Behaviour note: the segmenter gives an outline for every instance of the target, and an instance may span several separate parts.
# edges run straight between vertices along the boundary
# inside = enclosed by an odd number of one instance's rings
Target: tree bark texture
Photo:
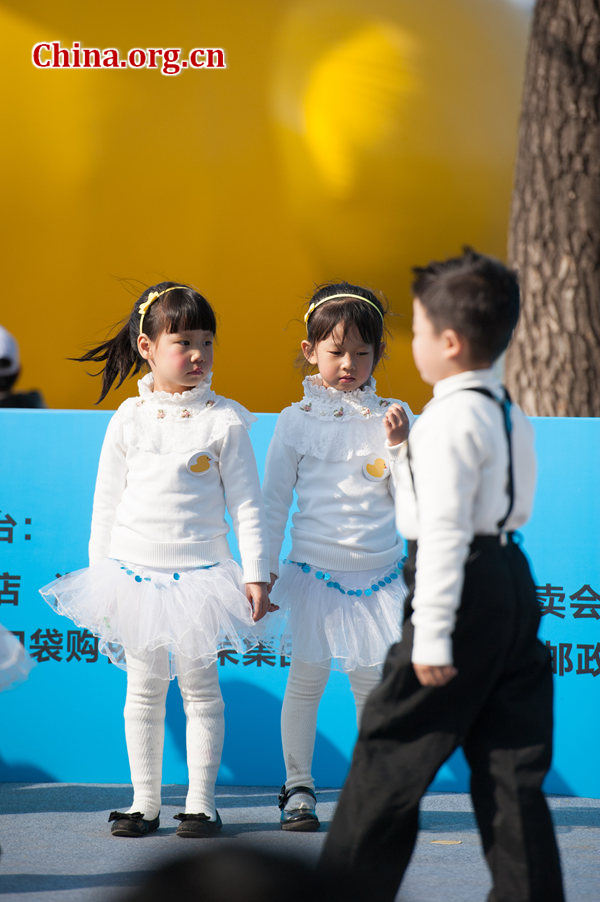
[[[600,416],[600,0],[538,0],[534,11],[526,69],[509,240],[509,260],[519,273],[522,296],[521,318],[506,358],[507,383],[514,396],[528,414],[547,416]]]

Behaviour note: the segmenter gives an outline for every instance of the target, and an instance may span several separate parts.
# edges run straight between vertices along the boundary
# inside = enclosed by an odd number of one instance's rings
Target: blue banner
[[[95,411],[36,411],[0,410],[0,623],[17,634],[37,664],[26,683],[0,695],[0,781],[129,782],[122,718],[126,675],[98,653],[96,638],[50,610],[36,590],[58,575],[86,565],[90,515],[98,456],[110,413]],[[600,419],[536,419],[539,478],[534,515],[523,532],[536,579],[542,613],[541,637],[550,646],[555,674],[555,763],[545,786],[549,792],[600,798],[600,779],[596,759],[599,744],[600,628],[600,469],[597,456],[600,439]],[[219,783],[245,785],[278,785],[284,777],[279,730],[279,718],[289,659],[256,651],[243,655],[223,652],[218,666],[226,705],[226,737]],[[343,782],[356,733],[353,702],[346,677],[333,672],[320,708],[313,770],[318,786],[339,786]],[[168,691],[163,781],[170,783],[187,783],[185,756],[185,720],[176,683]],[[432,788],[460,792],[468,790],[468,770],[461,753],[457,753],[440,772]],[[262,414],[250,433],[261,472],[277,415]]]

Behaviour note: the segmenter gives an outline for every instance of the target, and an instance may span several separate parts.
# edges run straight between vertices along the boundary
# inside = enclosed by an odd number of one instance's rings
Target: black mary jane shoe
[[[217,810],[215,821],[210,820],[209,816],[203,813],[179,813],[173,817],[181,822],[178,826],[175,834],[183,838],[209,838],[217,836],[220,832],[222,828],[222,822],[219,814]]]
[[[112,822],[111,831],[111,835],[119,837],[139,837],[144,836],[157,830],[159,826],[159,816],[150,820],[145,819],[141,812],[127,813],[116,811],[112,811],[109,816],[109,823]]]
[[[316,797],[313,790],[304,786],[298,786],[286,791],[285,784],[283,785],[278,797],[278,805],[281,811],[280,821],[281,829],[286,831],[305,832],[314,832],[319,829],[320,824],[315,812]],[[305,804],[300,805],[296,808],[285,809],[290,798],[299,793],[302,793],[311,796],[315,804],[310,807]]]

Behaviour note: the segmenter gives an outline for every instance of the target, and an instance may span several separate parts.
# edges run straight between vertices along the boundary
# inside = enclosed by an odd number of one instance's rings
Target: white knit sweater
[[[256,418],[240,405],[212,392],[209,378],[195,388],[181,393],[154,392],[151,373],[139,381],[139,398],[126,399],[110,420],[101,453],[94,499],[89,555],[90,564],[106,556],[158,568],[202,566],[231,558],[227,537],[226,506],[232,518],[246,582],[268,581],[269,571],[264,514],[256,465],[247,429]]]
[[[500,406],[470,388],[483,387],[502,398],[502,386],[491,369],[464,372],[439,381],[434,388],[434,396],[411,431],[410,444],[415,491],[411,480],[405,444],[388,450],[396,484],[397,524],[407,539],[418,539],[416,582],[413,607],[414,637],[412,659],[416,663],[441,666],[452,663],[452,636],[463,585],[464,565],[474,535],[498,534],[498,522],[507,510],[508,449]],[[513,404],[511,438],[514,474],[514,505],[504,530],[516,530],[529,519],[533,502],[536,474],[533,427],[518,406]]]
[[[385,567],[402,556],[403,547],[396,531],[394,512],[394,486],[391,478],[383,417],[392,400],[377,397],[373,380],[364,388],[349,393],[324,387],[319,376],[311,376],[304,380],[304,399],[282,410],[268,452],[263,490],[269,528],[270,568],[273,573],[278,573],[278,561],[294,490],[297,496],[298,510],[293,514],[291,559],[327,569],[355,571]],[[403,405],[411,420],[412,415],[407,405]]]

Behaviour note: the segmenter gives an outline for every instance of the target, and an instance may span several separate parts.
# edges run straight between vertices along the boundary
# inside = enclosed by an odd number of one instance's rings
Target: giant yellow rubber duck
[[[5,178],[2,238],[5,260],[2,323],[21,341],[24,388],[29,381],[42,389],[51,407],[91,407],[98,385],[66,358],[103,339],[108,327],[126,315],[142,286],[167,278],[192,282],[214,303],[219,319],[214,388],[256,410],[277,410],[299,396],[299,375],[292,365],[302,333],[302,304],[316,282],[344,278],[384,290],[394,313],[388,359],[377,380],[382,394],[403,397],[417,410],[428,396],[410,360],[409,266],[458,251],[462,242],[504,256],[527,25],[526,12],[508,0],[258,0],[253,5],[234,0],[220,5],[179,1],[173,7],[149,0],[141,7],[115,2],[8,0],[0,9],[4,60],[13,77],[4,84],[4,134],[0,157]],[[51,40],[97,48],[222,47],[228,64],[225,71],[185,71],[175,77],[144,69],[109,71],[35,69],[30,58],[35,42]],[[102,407],[113,407],[136,387],[128,384],[104,400]]]

